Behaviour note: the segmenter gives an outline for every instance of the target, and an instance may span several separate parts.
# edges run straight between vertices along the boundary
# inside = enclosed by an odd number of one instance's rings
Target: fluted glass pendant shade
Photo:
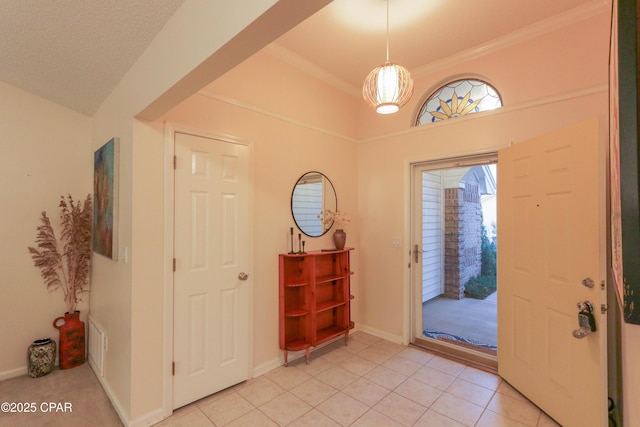
[[[397,112],[402,106],[408,102],[413,93],[413,81],[410,74],[407,69],[399,65],[387,62],[382,65],[377,67],[371,71],[365,80],[363,87],[363,97],[366,102],[375,109],[377,113],[384,114],[389,114]]]

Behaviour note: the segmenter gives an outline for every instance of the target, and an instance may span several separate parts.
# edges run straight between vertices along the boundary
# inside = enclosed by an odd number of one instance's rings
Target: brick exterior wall
[[[464,284],[473,277],[481,273],[481,239],[482,209],[478,183],[471,178],[465,185],[465,189],[459,188],[445,189],[445,289],[444,296],[455,299],[464,299]]]

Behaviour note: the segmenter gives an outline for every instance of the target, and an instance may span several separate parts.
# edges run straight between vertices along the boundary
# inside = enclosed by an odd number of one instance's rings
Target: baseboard
[[[282,366],[282,362],[279,358],[275,358],[271,360],[253,368],[253,378],[257,377],[261,375],[265,374],[270,371],[281,366]]]
[[[104,377],[103,376],[101,370],[98,366],[96,366],[92,358],[87,358],[87,362],[96,376],[99,380]]]
[[[364,325],[359,324],[358,330],[371,335],[399,344],[404,344],[402,336],[391,334],[387,332],[374,328]]]
[[[139,417],[133,420],[129,419],[120,402],[116,397],[113,391],[103,377],[100,377],[95,371],[94,366],[90,364],[100,383],[116,411],[124,426],[129,427],[144,427],[153,425],[160,422],[165,419],[163,408],[158,408]]]
[[[14,369],[0,372],[0,381],[1,381],[21,376],[29,374],[28,373],[28,366],[18,368]]]
[[[274,369],[284,365],[284,357],[282,352],[280,351],[279,355],[280,356],[253,368],[253,378],[260,376]],[[337,341],[344,340],[344,336],[340,336],[321,344],[316,347],[310,347],[310,353],[312,356],[314,352]],[[304,351],[289,351],[288,356],[288,361],[291,362],[295,360],[306,356],[306,352]],[[363,329],[357,326],[350,330],[349,335]]]
[[[153,425],[165,419],[163,408],[159,408],[155,410],[141,416],[136,419],[131,421],[128,425],[128,427],[144,427]]]
[[[93,361],[92,359],[89,359],[89,365],[99,381],[101,385],[115,409],[118,416],[124,425],[128,427],[144,427],[153,425],[165,419],[164,412],[162,408],[157,409],[134,420],[129,420],[122,406],[111,389],[108,384],[100,374],[101,370]]]
[[[122,422],[124,426],[130,426],[128,417],[125,411],[120,402],[104,377],[103,377],[96,372],[94,367],[90,362],[89,365],[97,378],[99,382],[113,406],[118,416]]]

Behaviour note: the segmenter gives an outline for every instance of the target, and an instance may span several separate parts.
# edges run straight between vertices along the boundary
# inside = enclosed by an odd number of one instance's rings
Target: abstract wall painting
[[[117,260],[117,234],[118,212],[118,176],[119,142],[118,138],[113,138],[94,152],[94,200],[93,223],[93,251],[110,259]]]

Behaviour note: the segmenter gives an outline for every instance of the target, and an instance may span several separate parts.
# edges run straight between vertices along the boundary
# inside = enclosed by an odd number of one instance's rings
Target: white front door
[[[429,325],[429,318],[439,317],[440,309],[431,309],[429,316],[423,307],[423,303],[445,294],[446,242],[445,217],[458,214],[458,212],[446,207],[446,188],[457,188],[462,177],[474,166],[493,164],[497,161],[496,153],[487,153],[413,164],[411,170],[411,240],[410,247],[411,259],[410,263],[412,287],[411,303],[412,307],[412,342],[430,346],[424,339],[423,330],[435,328],[440,332],[454,333],[453,329],[448,331],[438,329],[438,325]],[[459,316],[464,318],[463,308],[458,308]],[[464,321],[459,325],[464,328]]]
[[[249,217],[249,149],[246,145],[182,133],[175,133],[175,196],[174,253],[175,261],[174,284],[174,353],[175,373],[173,379],[173,407],[177,408],[247,379],[249,375],[249,312],[251,277],[243,277],[250,274]]]
[[[606,271],[604,143],[599,120],[593,119],[499,151],[499,170],[500,190],[498,198],[498,284],[498,344],[499,374],[508,382],[563,426],[607,426],[606,333],[606,315],[601,314],[601,304],[607,304],[604,282]],[[581,339],[575,338],[572,333],[578,328],[578,302],[593,302],[597,331]],[[588,278],[596,284],[592,289],[581,283]]]

